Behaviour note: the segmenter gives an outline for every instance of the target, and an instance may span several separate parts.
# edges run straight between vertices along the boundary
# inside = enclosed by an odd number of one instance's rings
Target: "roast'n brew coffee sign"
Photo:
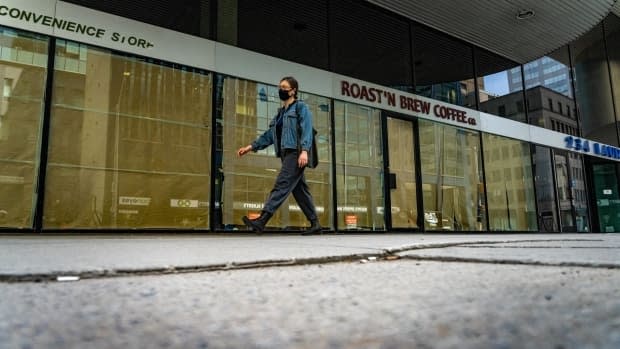
[[[122,33],[117,31],[112,31],[87,23],[82,23],[35,12],[17,7],[13,7],[5,5],[0,5],[0,17],[5,17],[33,25],[38,25],[64,31],[78,34],[97,39],[106,39],[116,43],[133,47],[148,49],[154,47],[153,43],[145,39],[133,34]]]
[[[339,79],[338,94],[345,99],[368,105],[374,105],[378,108],[386,109],[406,114],[410,114],[424,118],[449,123],[458,126],[470,128],[479,129],[479,114],[478,112],[446,103],[442,103],[428,98],[422,97],[383,87],[372,85],[358,81]]]

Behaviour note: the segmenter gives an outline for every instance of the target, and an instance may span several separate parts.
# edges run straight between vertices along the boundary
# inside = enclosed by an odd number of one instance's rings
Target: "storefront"
[[[272,148],[238,159],[235,151],[262,133],[279,106],[276,84],[282,76],[293,75],[300,81],[301,97],[310,107],[318,134],[320,165],[306,172],[322,225],[338,232],[396,231],[417,232],[620,232],[620,203],[617,173],[620,149],[597,141],[494,115],[460,97],[458,89],[473,89],[475,85],[458,84],[456,91],[443,85],[439,92],[447,98],[432,98],[438,88],[417,86],[416,93],[389,87],[73,5],[52,0],[36,2],[0,1],[0,77],[4,83],[0,117],[0,228],[10,231],[165,230],[217,232],[244,231],[241,216],[258,214],[281,165]],[[295,231],[309,225],[292,197],[269,222],[269,230]]]

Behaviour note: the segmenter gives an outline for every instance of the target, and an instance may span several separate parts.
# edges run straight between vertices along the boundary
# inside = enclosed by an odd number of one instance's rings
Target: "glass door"
[[[597,208],[600,227],[598,232],[607,233],[620,232],[620,197],[618,183],[618,176],[617,169],[615,164],[598,164],[593,165],[594,183],[594,188],[596,195]]]
[[[391,204],[391,217],[392,229],[419,229],[418,218],[415,160],[415,151],[414,147],[415,143],[413,122],[389,117],[387,117],[387,135],[388,161],[387,168],[389,176],[386,181],[389,191],[389,201]]]
[[[458,231],[469,232],[486,230],[486,222],[485,193],[482,172],[482,161],[480,135],[476,132],[425,120],[419,120],[418,125],[419,133],[422,191],[424,210],[424,226],[426,231]]]

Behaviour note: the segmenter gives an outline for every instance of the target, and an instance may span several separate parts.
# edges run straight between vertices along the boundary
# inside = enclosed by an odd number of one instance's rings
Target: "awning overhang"
[[[481,0],[458,1],[450,0],[366,0],[369,2],[455,37],[490,51],[521,64],[526,63],[546,55],[586,33],[599,23],[611,12],[620,16],[620,3],[616,0]],[[520,12],[525,18],[530,10],[533,15],[523,19],[516,18]]]

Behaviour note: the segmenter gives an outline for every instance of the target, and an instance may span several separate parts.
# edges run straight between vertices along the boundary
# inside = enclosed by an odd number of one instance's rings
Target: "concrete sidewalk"
[[[296,235],[266,235],[262,236],[242,235],[183,236],[175,235],[149,235],[49,236],[45,235],[29,236],[0,236],[0,281],[55,280],[57,276],[69,275],[90,278],[136,274],[151,274],[248,268],[253,267],[304,264],[391,257],[410,258],[425,260],[459,261],[489,263],[507,263],[614,268],[620,268],[620,234],[537,234],[493,235],[487,234],[461,235],[405,234],[347,234],[343,235],[326,235],[305,237]]]

